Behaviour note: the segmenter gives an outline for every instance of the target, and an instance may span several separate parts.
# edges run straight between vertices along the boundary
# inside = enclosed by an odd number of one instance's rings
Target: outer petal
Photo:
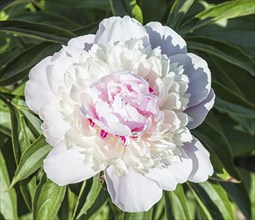
[[[190,53],[186,54],[180,54],[173,56],[170,57],[170,62],[173,63],[177,62],[179,66],[183,66],[184,70],[184,74],[188,75],[189,81],[188,87],[187,91],[190,95],[188,106],[189,107],[194,106],[198,104],[207,98],[209,93],[211,89],[211,74],[209,69],[208,68],[206,61],[204,60],[200,57],[194,54]]]
[[[161,23],[157,22],[151,22],[147,24],[146,23],[145,28],[146,30],[149,35],[149,39],[152,47],[153,49],[159,46],[161,49],[163,54],[165,54],[168,56],[170,56],[182,53],[187,53],[186,43],[182,37],[170,28],[166,26],[162,26]]]
[[[76,47],[78,48],[85,49],[87,51],[91,48],[94,42],[95,36],[94,34],[88,34],[90,35],[81,36],[74,38],[73,38],[68,42],[68,46]]]
[[[118,207],[124,211],[131,212],[141,212],[149,210],[155,203],[159,201],[162,196],[162,189],[153,181],[138,173],[131,169],[129,169],[129,174],[126,176],[117,176],[114,172],[113,167],[108,167],[105,172],[105,178],[107,185],[108,190],[111,196],[112,200]]]
[[[44,74],[46,74],[49,86],[54,93],[57,94],[59,85],[64,81],[64,75],[69,66],[72,64],[72,59],[71,61],[70,55],[69,57],[64,49],[59,50],[61,51],[55,53],[52,57],[51,60],[52,64],[48,66]]]
[[[193,129],[200,125],[203,122],[209,111],[213,106],[214,105],[215,97],[214,90],[213,92],[212,88],[207,98],[203,101],[197,105],[189,108],[184,112],[192,118],[192,121],[186,126],[190,129]]]
[[[135,19],[128,17],[130,16],[126,16],[122,18],[118,17],[111,17],[103,20],[99,25],[99,29],[96,34],[95,39],[95,43],[104,43],[120,41],[125,41],[134,38],[143,39],[146,47],[149,43],[148,36],[146,31],[142,25],[137,21]]]
[[[67,149],[64,142],[60,142],[58,145],[53,148],[47,156],[43,163],[44,169],[47,175],[47,177],[60,186],[80,182],[90,178],[101,170],[95,171],[89,166],[84,164],[83,158],[82,154],[77,151],[73,149]]]
[[[58,142],[65,139],[64,138],[66,132],[69,128],[69,124],[65,121],[63,119],[61,114],[58,109],[59,108],[57,100],[52,100],[42,107],[39,113],[40,117],[43,121],[42,127],[44,136],[45,136],[48,143],[53,146]]]
[[[29,76],[29,80],[26,84],[25,91],[26,102],[29,108],[38,114],[40,111],[41,107],[48,103],[50,101],[56,99],[57,95],[57,90],[59,85],[64,79],[64,74],[71,63],[71,59],[67,55],[64,49],[57,52],[52,56],[47,57],[40,62],[30,70]]]
[[[176,187],[178,183],[183,183],[187,181],[190,174],[192,170],[192,160],[189,158],[182,157],[180,162],[173,162],[169,167],[165,168],[154,168],[145,176],[157,182],[162,189],[171,191],[175,190]]]
[[[180,162],[174,162],[166,168],[154,168],[145,176],[151,179],[158,183],[158,184],[162,189],[171,191],[175,189],[178,183],[183,183],[188,180],[194,182],[203,182],[207,180],[209,175],[210,177],[213,173],[213,168],[210,161],[208,152],[197,139],[193,137],[193,141],[191,143],[187,143],[183,146],[182,153],[180,156]]]
[[[190,143],[186,143],[183,147],[183,149],[187,155],[192,161],[192,171],[189,176],[188,180],[194,182],[203,182],[207,180],[209,176],[213,175],[213,167],[210,161],[210,156],[208,152],[203,146],[198,139],[194,138],[192,142]]]
[[[51,89],[48,83],[47,77],[46,74],[47,68],[52,64],[51,57],[49,56],[44,59],[31,69],[30,73],[29,74],[29,81],[26,83],[25,92],[26,103],[31,110],[38,114],[40,110],[43,105],[49,102],[49,100],[57,98],[56,97],[56,96]]]

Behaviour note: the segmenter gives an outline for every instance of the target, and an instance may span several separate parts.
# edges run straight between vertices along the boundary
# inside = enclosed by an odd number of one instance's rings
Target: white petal
[[[193,119],[189,122],[187,126],[189,129],[193,129],[200,125],[203,122],[209,111],[213,106],[214,105],[215,97],[214,90],[213,92],[212,88],[207,98],[203,101],[197,105],[189,108],[184,112]]]
[[[144,42],[145,46],[147,46],[149,42],[148,41],[148,36],[146,31],[142,25],[137,21],[135,19],[128,17],[130,16],[126,16],[122,18],[118,17],[111,17],[103,20],[99,25],[99,29],[96,34],[95,39],[95,43],[104,43],[121,41],[125,41],[133,38],[142,39]]]
[[[211,87],[211,74],[209,69],[208,68],[206,61],[194,54],[190,53],[186,54],[180,54],[173,56],[170,57],[171,64],[172,63],[179,63],[179,66],[183,66],[184,72],[184,74],[188,76],[189,80],[188,88],[187,91],[190,95],[188,106],[189,107],[199,104],[201,102],[206,99],[210,91]]]
[[[129,174],[126,176],[117,176],[114,172],[113,167],[108,167],[105,172],[105,179],[107,184],[107,188],[111,196],[113,203],[117,205],[121,210],[128,212],[139,212],[148,211],[153,205],[159,201],[162,196],[162,189],[153,181],[138,173],[131,169],[129,169]]]
[[[145,28],[149,35],[149,39],[152,47],[153,49],[159,46],[161,49],[163,54],[166,54],[167,56],[171,56],[176,54],[187,53],[186,43],[182,37],[173,30],[170,28],[166,26],[162,26],[161,23],[157,22],[151,22],[147,24],[146,23]]]
[[[173,162],[173,163],[166,168],[154,168],[145,176],[157,182],[162,189],[171,191],[175,190],[176,187],[178,183],[183,183],[187,181],[190,174],[192,170],[192,161],[188,158],[183,157],[180,161]]]
[[[90,34],[88,35],[81,36],[74,38],[73,38],[69,41],[67,45],[69,46],[76,47],[81,49],[85,49],[87,51],[91,48],[94,42],[95,36],[94,34]]]
[[[31,110],[38,114],[42,106],[49,102],[51,99],[55,99],[56,97],[49,85],[48,80],[46,76],[46,71],[48,67],[52,64],[50,55],[44,59],[31,69],[29,75],[29,81],[26,83],[25,92],[26,103]]]
[[[47,77],[48,82],[51,89],[56,95],[60,84],[62,83],[64,79],[64,75],[66,72],[69,66],[71,65],[72,61],[67,55],[65,51],[62,48],[60,51],[55,53],[52,57],[51,60],[52,64],[48,66],[45,73]]]
[[[64,142],[61,142],[50,151],[43,163],[44,169],[47,175],[47,177],[60,186],[62,186],[83,181],[95,175],[100,171],[93,170],[89,165],[84,165],[83,158],[82,154],[77,151],[73,149],[67,149]]]
[[[42,107],[39,113],[40,118],[44,121],[43,122],[42,128],[49,144],[54,145],[53,143],[55,143],[57,139],[58,140],[64,140],[64,137],[66,132],[69,128],[69,126],[67,122],[63,120],[61,113],[60,113],[58,108],[59,108],[58,100],[52,100]],[[55,142],[50,141],[52,138]],[[47,131],[47,132],[44,131],[48,130]]]
[[[192,170],[189,176],[188,180],[194,182],[203,182],[207,180],[209,176],[213,175],[213,167],[210,160],[210,156],[208,152],[203,146],[198,139],[194,138],[192,142],[193,143],[185,143],[183,147],[183,149],[187,155],[192,161]]]

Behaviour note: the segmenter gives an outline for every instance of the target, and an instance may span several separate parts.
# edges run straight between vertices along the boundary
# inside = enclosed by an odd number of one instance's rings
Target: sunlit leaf
[[[200,197],[196,192],[190,185],[191,184],[188,184],[189,188],[194,196],[195,199],[200,207],[206,218],[206,219],[211,220],[214,218],[211,216],[210,212],[207,208],[203,201],[202,201]]]
[[[77,218],[79,218],[83,215],[86,215],[87,212],[91,207],[96,200],[101,189],[102,185],[99,180],[99,175],[97,175],[93,177],[93,181],[90,189],[89,190],[88,195],[86,195],[86,199],[84,204],[82,206],[78,214],[77,213]]]
[[[6,165],[5,159],[3,156],[2,152],[0,151],[0,197],[1,200],[0,205],[0,212],[2,216],[6,219],[18,219],[17,206],[17,198],[15,190],[13,189],[8,190],[8,189],[10,182],[8,172]]]
[[[173,5],[172,6],[167,19],[167,25],[174,29],[181,23],[185,15],[190,8],[194,2],[194,0],[182,1],[184,0],[175,0]]]
[[[19,181],[26,178],[27,177],[37,170],[42,164],[43,159],[44,159],[49,151],[50,151],[51,147],[47,144],[43,135],[40,135],[40,137],[28,147],[28,148],[22,155],[13,179],[11,185],[12,186]]]
[[[191,32],[198,28],[199,28],[212,23],[223,19],[227,19],[239,17],[247,15],[254,14],[255,12],[255,5],[253,1],[249,0],[237,0],[235,1],[227,1],[209,8],[205,10],[198,14],[188,22],[186,23],[186,27],[181,31],[183,34],[188,32],[189,31]]]
[[[133,17],[141,23],[143,23],[143,16],[142,11],[140,7],[137,3],[136,0],[110,0],[111,6],[112,11],[115,16],[122,16],[129,15]]]
[[[200,184],[205,191],[206,191],[210,198],[213,202],[219,209],[224,219],[235,219],[234,213],[231,202],[230,201],[225,191],[219,184],[207,181],[208,182],[200,183]]]
[[[169,197],[170,198],[171,210],[169,210],[170,206],[169,208],[167,205],[165,210],[168,212],[172,211],[172,215],[174,216],[174,219],[191,219],[187,203],[185,194],[181,185],[178,185],[174,191],[166,193]]]
[[[39,184],[36,190],[33,202],[33,219],[54,219],[56,216],[63,200],[65,195],[66,189],[66,187],[61,187],[51,181],[51,180],[47,179],[46,175],[43,175]]]

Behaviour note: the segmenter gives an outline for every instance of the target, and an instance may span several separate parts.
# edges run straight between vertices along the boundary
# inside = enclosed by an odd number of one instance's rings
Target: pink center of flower
[[[87,116],[91,126],[97,125],[101,130],[100,136],[105,139],[109,134],[119,136],[125,144],[129,138],[140,136],[146,132],[151,126],[153,118],[159,114],[159,110],[157,103],[158,98],[153,89],[149,86],[148,82],[138,75],[127,72],[123,73],[116,73],[108,75],[95,82],[90,86],[91,92],[91,101],[82,100],[83,106],[86,110]]]

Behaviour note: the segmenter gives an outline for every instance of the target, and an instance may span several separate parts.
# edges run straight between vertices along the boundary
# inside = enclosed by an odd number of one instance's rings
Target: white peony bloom
[[[187,53],[186,43],[178,34],[168,27],[164,26],[157,22],[151,22],[144,26],[126,15],[124,18],[114,17],[104,19],[100,24],[96,35],[87,35],[71,39],[66,46],[52,56],[45,58],[30,71],[29,80],[26,85],[25,92],[26,102],[30,109],[39,115],[43,121],[42,128],[47,141],[53,148],[44,161],[44,169],[49,179],[61,186],[86,180],[100,172],[104,171],[107,188],[114,203],[123,210],[129,212],[139,212],[148,210],[162,197],[162,190],[175,190],[177,183],[183,183],[187,181],[200,182],[206,181],[213,171],[208,152],[196,138],[192,136],[189,130],[195,128],[200,125],[213,105],[215,96],[211,86],[211,76],[206,61],[192,53]]]

